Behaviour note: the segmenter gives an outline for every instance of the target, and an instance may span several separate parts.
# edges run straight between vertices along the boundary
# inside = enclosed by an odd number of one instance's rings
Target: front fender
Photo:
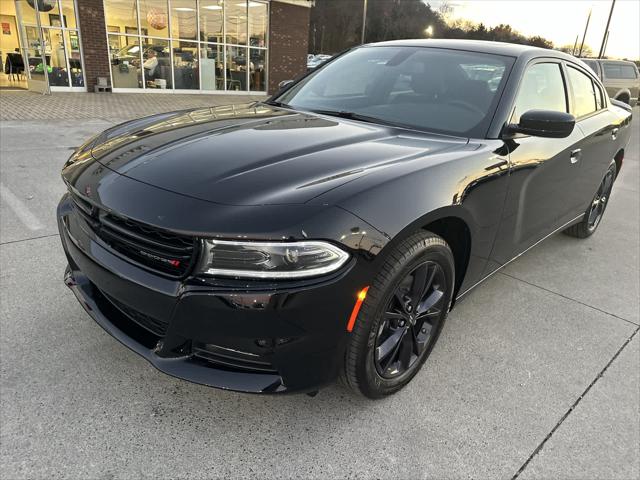
[[[330,202],[335,199],[337,204],[372,225],[392,240],[391,244],[383,249],[382,253],[398,241],[438,220],[449,217],[458,218],[466,224],[471,236],[471,250],[462,289],[475,283],[480,277],[490,255],[501,218],[507,190],[509,172],[508,149],[502,140],[471,141],[464,147],[433,158],[418,159],[398,166],[393,171],[380,170],[353,181],[348,186],[349,195],[339,199],[342,189],[336,189],[320,199]]]

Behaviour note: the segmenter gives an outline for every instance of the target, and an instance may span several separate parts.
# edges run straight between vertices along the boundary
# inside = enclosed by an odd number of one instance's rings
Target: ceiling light
[[[188,7],[175,7],[174,9],[175,11],[184,12],[195,12],[195,9]]]
[[[208,6],[203,6],[202,8],[209,10],[222,10],[222,6],[216,5],[210,5]]]

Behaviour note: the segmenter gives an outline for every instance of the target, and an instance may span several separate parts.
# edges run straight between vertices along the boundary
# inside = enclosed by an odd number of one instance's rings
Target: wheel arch
[[[455,275],[454,297],[455,299],[464,281],[471,256],[475,227],[471,217],[465,209],[459,206],[447,206],[430,212],[407,225],[399,232],[392,236],[391,241],[386,245],[381,253],[390,252],[394,246],[417,231],[424,230],[437,234],[445,240],[451,249],[454,257]]]
[[[630,104],[631,98],[631,93],[629,89],[620,89],[616,94],[614,98],[614,99],[625,102],[625,103]],[[622,97],[626,97],[626,103],[622,98]]]

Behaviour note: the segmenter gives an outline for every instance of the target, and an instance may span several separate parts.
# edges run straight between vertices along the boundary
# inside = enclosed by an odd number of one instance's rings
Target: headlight
[[[204,253],[201,261],[200,272],[213,275],[244,278],[281,279],[310,277],[332,272],[340,268],[349,259],[349,254],[332,244],[320,241],[280,242],[254,242],[211,240],[204,240]]]

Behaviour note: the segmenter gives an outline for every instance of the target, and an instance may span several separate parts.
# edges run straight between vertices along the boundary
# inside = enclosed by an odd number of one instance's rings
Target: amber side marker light
[[[360,291],[357,296],[357,300],[355,304],[348,322],[347,327],[347,331],[350,332],[352,331],[355,324],[356,319],[360,309],[367,295],[369,289],[369,285]]]

